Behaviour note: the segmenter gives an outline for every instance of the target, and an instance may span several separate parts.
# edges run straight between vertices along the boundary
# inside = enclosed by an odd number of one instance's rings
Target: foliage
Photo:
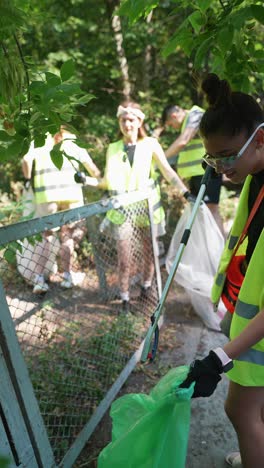
[[[236,0],[199,0],[191,3],[186,0],[170,1],[170,15],[174,18],[186,16],[181,23],[176,22],[176,30],[163,49],[163,55],[168,56],[181,50],[190,58],[196,70],[209,69],[229,79],[235,88],[247,92],[258,88],[259,84],[263,82],[264,74],[264,52],[262,47],[264,32],[264,7],[262,1]],[[118,14],[127,15],[132,23],[138,20],[140,16],[145,16],[149,9],[158,7],[162,8],[163,2],[139,0],[124,0]]]
[[[0,161],[0,191],[10,194],[12,190],[11,182],[22,179],[20,156],[27,150],[31,139],[35,139],[37,145],[42,144],[47,129],[54,133],[62,121],[72,124],[76,133],[80,136],[98,167],[103,171],[107,144],[117,138],[118,128],[115,110],[123,97],[120,64],[118,60],[115,40],[111,24],[113,9],[120,4],[119,0],[98,0],[95,4],[92,0],[46,1],[45,6],[35,0],[5,0],[0,7],[0,53],[3,61],[0,67]],[[120,8],[123,46],[128,66],[133,98],[143,106],[149,131],[158,126],[163,107],[169,103],[178,103],[187,109],[192,103],[203,104],[197,85],[201,74],[212,70],[230,79],[235,87],[241,89],[254,89],[261,99],[263,95],[263,7],[261,1],[237,0],[199,0],[191,3],[186,0],[123,0]],[[175,133],[168,133],[162,136],[161,143],[166,147],[175,137]],[[54,163],[59,167],[63,158],[57,146],[53,153]],[[146,21],[138,21],[143,16]]]
[[[63,63],[57,73],[53,73],[44,68],[38,70],[27,60],[23,54],[20,36],[25,25],[27,16],[31,11],[30,1],[5,1],[0,5],[0,56],[1,60],[0,71],[0,152],[1,163],[6,162],[25,154],[28,150],[32,139],[36,147],[43,146],[47,131],[54,135],[63,123],[71,122],[74,115],[76,106],[84,105],[91,99],[92,95],[87,95],[81,90],[80,85],[74,76],[75,70],[75,65],[72,59],[67,60]],[[59,166],[59,154],[57,149],[54,156],[54,163]]]
[[[11,462],[10,458],[0,455],[0,468],[9,468],[11,466]]]
[[[36,0],[12,1],[7,8],[15,8],[15,14],[10,15],[9,23],[14,18],[12,30],[17,33],[18,44],[11,33],[2,37],[2,43],[8,43],[9,55],[19,67],[19,81],[14,83],[18,88],[12,93],[12,107],[7,106],[7,96],[5,100],[5,114],[0,115],[0,159],[2,163],[0,170],[0,190],[11,193],[11,180],[22,180],[20,156],[25,153],[32,138],[36,140],[37,145],[42,144],[46,130],[54,132],[61,122],[71,118],[76,131],[81,135],[91,155],[100,169],[104,168],[106,148],[109,142],[117,137],[118,129],[115,113],[122,96],[119,64],[116,57],[116,49],[111,28],[111,19],[107,6],[108,1],[100,0],[95,4],[90,0],[70,0],[69,2],[46,0],[45,9]],[[168,100],[181,100],[183,105],[189,105],[196,96],[195,89],[190,85],[191,71],[182,52],[168,61],[158,53],[164,42],[168,40],[171,30],[166,23],[167,9],[163,8],[149,25],[135,23],[130,27],[126,18],[122,18],[124,48],[130,69],[130,78],[133,88],[133,98],[143,104],[150,130],[158,124],[162,109]],[[151,50],[150,63],[147,72],[145,65],[145,51],[148,46]],[[62,158],[59,151],[54,151],[54,162],[59,166]],[[78,95],[80,89],[84,90],[85,95]],[[97,97],[85,104],[92,96]],[[76,69],[71,77],[74,63]],[[147,75],[149,79],[148,83],[144,82]]]

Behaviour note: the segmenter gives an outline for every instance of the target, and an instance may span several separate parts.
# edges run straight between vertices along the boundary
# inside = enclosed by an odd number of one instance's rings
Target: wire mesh
[[[56,228],[25,239],[21,239],[3,246],[0,273],[16,332],[53,450],[56,462],[60,462],[132,355],[138,348],[149,324],[149,318],[158,301],[158,287],[147,199],[138,202],[110,211],[106,215],[98,214]],[[119,290],[128,287],[130,296],[129,307],[124,310]],[[146,292],[141,286],[146,280],[152,283]],[[123,220],[117,225],[111,221],[111,215]],[[72,274],[64,276],[63,272],[68,265]]]

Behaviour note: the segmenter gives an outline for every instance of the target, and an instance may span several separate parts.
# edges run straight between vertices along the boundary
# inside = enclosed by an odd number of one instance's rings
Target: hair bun
[[[228,82],[226,80],[222,80],[215,74],[209,74],[203,81],[201,87],[206,96],[209,106],[213,107],[221,105],[221,103],[225,103],[230,102],[231,94],[231,89]]]

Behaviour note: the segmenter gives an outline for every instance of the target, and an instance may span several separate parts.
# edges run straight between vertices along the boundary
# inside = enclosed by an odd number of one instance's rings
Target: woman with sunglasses
[[[226,462],[231,466],[250,468],[264,468],[264,462],[264,117],[263,112],[256,100],[248,94],[232,91],[227,81],[221,80],[214,74],[210,74],[202,83],[202,88],[207,97],[209,106],[201,121],[200,131],[207,152],[204,158],[205,162],[223,174],[235,184],[244,182],[235,219],[224,249],[212,291],[213,302],[217,303],[222,296],[231,317],[230,340],[224,347],[211,350],[208,356],[201,360],[196,360],[192,363],[187,378],[180,386],[186,387],[195,381],[193,397],[211,396],[221,378],[221,373],[226,372],[230,381],[225,410],[237,433],[240,451],[227,455]]]

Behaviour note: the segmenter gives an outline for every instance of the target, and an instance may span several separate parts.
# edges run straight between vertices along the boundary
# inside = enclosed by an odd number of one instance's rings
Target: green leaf
[[[34,139],[34,145],[36,148],[44,146],[45,142],[46,138],[45,140],[45,135],[36,135]]]
[[[66,95],[71,96],[69,95],[79,94],[77,93],[82,94],[82,91],[79,84],[77,83],[71,83],[73,84],[67,83],[63,83],[56,89],[63,91]]]
[[[81,105],[88,103],[89,101],[95,98],[95,96],[91,94],[87,94],[83,96],[79,98],[78,97],[77,103]]]
[[[193,36],[191,32],[188,28],[186,22],[184,22],[181,27],[174,35],[170,41],[165,46],[162,51],[162,56],[166,57],[176,50],[177,47],[181,47],[188,56],[191,52],[193,47]]]
[[[23,250],[23,246],[22,243],[17,241],[14,241],[8,244],[10,245],[8,247],[15,251],[16,251],[18,250],[21,254]]]
[[[63,91],[57,88],[57,90],[54,96],[53,95],[54,101],[53,105],[55,104],[59,104],[57,105],[61,106],[61,104],[69,104],[69,100],[66,94],[63,93]]]
[[[21,150],[21,155],[26,155],[29,150],[31,142],[31,139],[29,138],[25,138],[22,145]]]
[[[16,252],[13,250],[9,248],[7,248],[7,249],[4,253],[4,257],[7,262],[11,264],[14,264],[16,261]]]
[[[262,49],[260,50],[255,50],[254,53],[254,58],[257,60],[263,60],[264,58],[264,50]]]
[[[70,122],[72,118],[72,114],[70,113],[62,113],[64,114],[60,114],[61,119],[63,120],[61,121]]]
[[[74,141],[75,144],[80,147],[83,148],[87,149],[90,145],[81,139],[80,138],[76,138]]]
[[[28,125],[29,116],[24,114],[25,115],[21,114],[23,115],[19,115],[18,118],[15,119],[14,123],[14,127],[17,133],[25,138],[29,137],[30,135]]]
[[[59,170],[62,168],[63,162],[63,155],[59,148],[60,146],[60,143],[58,148],[58,146],[56,144],[53,148],[50,153],[50,156],[53,163]]]
[[[263,61],[258,61],[256,65],[256,67],[259,73],[264,73],[264,61],[262,60]]]
[[[46,127],[46,131],[52,135],[54,135],[59,132],[59,127],[55,124],[49,123],[47,123]]]
[[[121,3],[121,5],[117,10],[116,14],[122,16],[128,16],[130,24],[132,24],[136,22],[139,18],[143,16],[145,17],[154,9],[158,6],[160,2],[157,0],[126,0]]]
[[[128,0],[124,0],[126,1],[121,1],[121,4],[116,13],[121,16],[128,16],[128,18],[131,14],[131,2]]]
[[[30,89],[31,94],[38,95],[43,95],[46,90],[46,84],[42,81],[33,81],[30,85],[29,89]]]
[[[209,37],[208,39],[204,40],[198,48],[196,54],[195,53],[194,65],[196,69],[201,67],[202,64],[205,58],[207,58],[207,53],[214,39],[214,37]]]
[[[248,6],[248,7],[241,8],[236,11],[231,15],[230,14],[229,20],[233,27],[238,31],[242,30],[244,28],[246,21],[247,21],[252,18],[252,12],[251,7]]]
[[[23,139],[21,138],[16,138],[6,149],[6,155],[10,157],[10,158],[14,158],[20,156],[21,154],[22,149],[23,145]]]
[[[61,80],[60,77],[52,73],[48,72],[45,73],[47,83],[49,87],[54,87],[61,84]]]
[[[197,3],[199,8],[203,13],[211,6],[212,0],[197,0]]]
[[[6,132],[2,130],[0,132],[0,141],[7,142],[11,142],[13,139],[13,137]]]
[[[42,113],[38,112],[36,112],[32,114],[30,118],[30,121],[29,121],[31,125],[37,121],[41,116],[42,118]]]
[[[251,9],[253,17],[262,24],[264,24],[264,7],[260,5],[251,5]]]
[[[6,148],[0,146],[0,160],[1,162],[5,162],[8,161],[9,157],[7,153]]]
[[[50,87],[50,89],[49,87],[45,93],[44,98],[45,102],[46,100],[49,101],[56,99],[56,97],[58,93],[58,88],[56,87]]]
[[[188,16],[188,20],[197,34],[199,33],[201,29],[204,24],[204,18],[200,11],[195,11],[190,15]]]
[[[218,34],[217,35],[217,44],[218,44],[220,48],[224,53],[229,50],[232,44],[234,35],[234,30],[232,26],[230,25],[220,30]]]
[[[166,58],[167,57],[174,52],[178,44],[178,36],[174,36],[166,45],[162,50],[162,56]]]
[[[73,76],[75,71],[75,67],[74,63],[72,59],[70,59],[63,64],[60,70],[61,79],[63,82],[68,80]]]

